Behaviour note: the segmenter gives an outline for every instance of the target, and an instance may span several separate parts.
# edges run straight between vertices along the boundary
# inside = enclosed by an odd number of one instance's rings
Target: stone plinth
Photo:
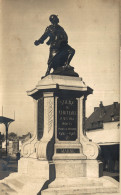
[[[37,86],[32,90],[26,93],[34,99],[35,109],[35,135],[22,146],[22,157],[19,162],[18,167],[18,174],[13,179],[22,185],[22,194],[32,194],[32,195],[41,193],[41,195],[61,195],[74,194],[72,195],[82,194],[109,193],[118,192],[117,182],[112,179],[103,177],[103,171],[102,162],[98,160],[100,149],[98,145],[87,138],[85,130],[85,109],[86,99],[89,94],[92,94],[93,90],[84,83],[81,78],[77,77],[53,75],[49,75],[38,82]],[[4,181],[7,185],[11,184],[10,180]],[[25,182],[25,177],[29,183]],[[29,190],[29,185],[31,186]]]
[[[18,173],[21,174],[29,175],[30,177],[34,177],[33,176],[37,178],[44,178],[49,179],[49,162],[47,161],[41,161],[37,159],[27,158],[21,158],[18,162]]]
[[[55,161],[54,161],[56,173],[56,178],[70,178],[74,177],[72,178],[83,177],[92,177],[96,178],[97,176],[97,178],[102,176],[102,162],[98,160],[57,160]]]

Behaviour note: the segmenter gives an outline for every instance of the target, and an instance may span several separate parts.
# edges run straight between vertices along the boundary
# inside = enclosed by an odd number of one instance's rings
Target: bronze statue
[[[68,37],[66,33],[63,28],[59,25],[58,26],[59,20],[57,16],[58,15],[51,15],[49,19],[51,23],[51,25],[46,28],[45,33],[39,38],[41,39],[36,40],[34,43],[37,47],[39,44],[43,44],[45,40],[49,37],[49,39],[46,44],[49,45],[50,45],[50,52],[48,62],[48,67],[47,71],[45,75],[46,76],[51,73],[50,72],[52,67],[57,73],[57,69],[58,71],[60,67],[64,70],[75,69],[69,65],[70,62],[75,53],[75,50],[71,47],[68,44]]]

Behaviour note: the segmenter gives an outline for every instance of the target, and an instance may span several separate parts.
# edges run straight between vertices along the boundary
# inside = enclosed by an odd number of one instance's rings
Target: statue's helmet
[[[56,24],[59,23],[59,20],[57,15],[50,15],[49,19],[52,24]]]

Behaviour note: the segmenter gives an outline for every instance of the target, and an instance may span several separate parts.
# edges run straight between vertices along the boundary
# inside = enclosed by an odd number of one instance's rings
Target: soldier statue
[[[68,37],[66,33],[62,27],[57,23],[59,23],[59,19],[57,15],[51,15],[49,18],[49,19],[51,23],[46,29],[44,33],[40,38],[41,39],[36,40],[34,43],[37,47],[39,44],[43,44],[46,39],[49,38],[49,39],[46,44],[49,45],[50,45],[50,52],[48,62],[48,67],[45,76],[49,75],[52,68],[55,70],[56,70],[61,67],[66,68],[66,69],[70,67],[73,68],[69,65],[70,63],[70,62],[75,53],[75,50],[71,47],[68,44]]]

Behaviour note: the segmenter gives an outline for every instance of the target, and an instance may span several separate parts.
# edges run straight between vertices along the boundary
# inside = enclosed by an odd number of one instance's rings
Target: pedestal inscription
[[[61,141],[75,141],[77,138],[77,102],[76,98],[58,98],[57,103],[57,138]]]
[[[80,149],[76,148],[58,148],[57,150],[56,148],[56,153],[80,153]]]

